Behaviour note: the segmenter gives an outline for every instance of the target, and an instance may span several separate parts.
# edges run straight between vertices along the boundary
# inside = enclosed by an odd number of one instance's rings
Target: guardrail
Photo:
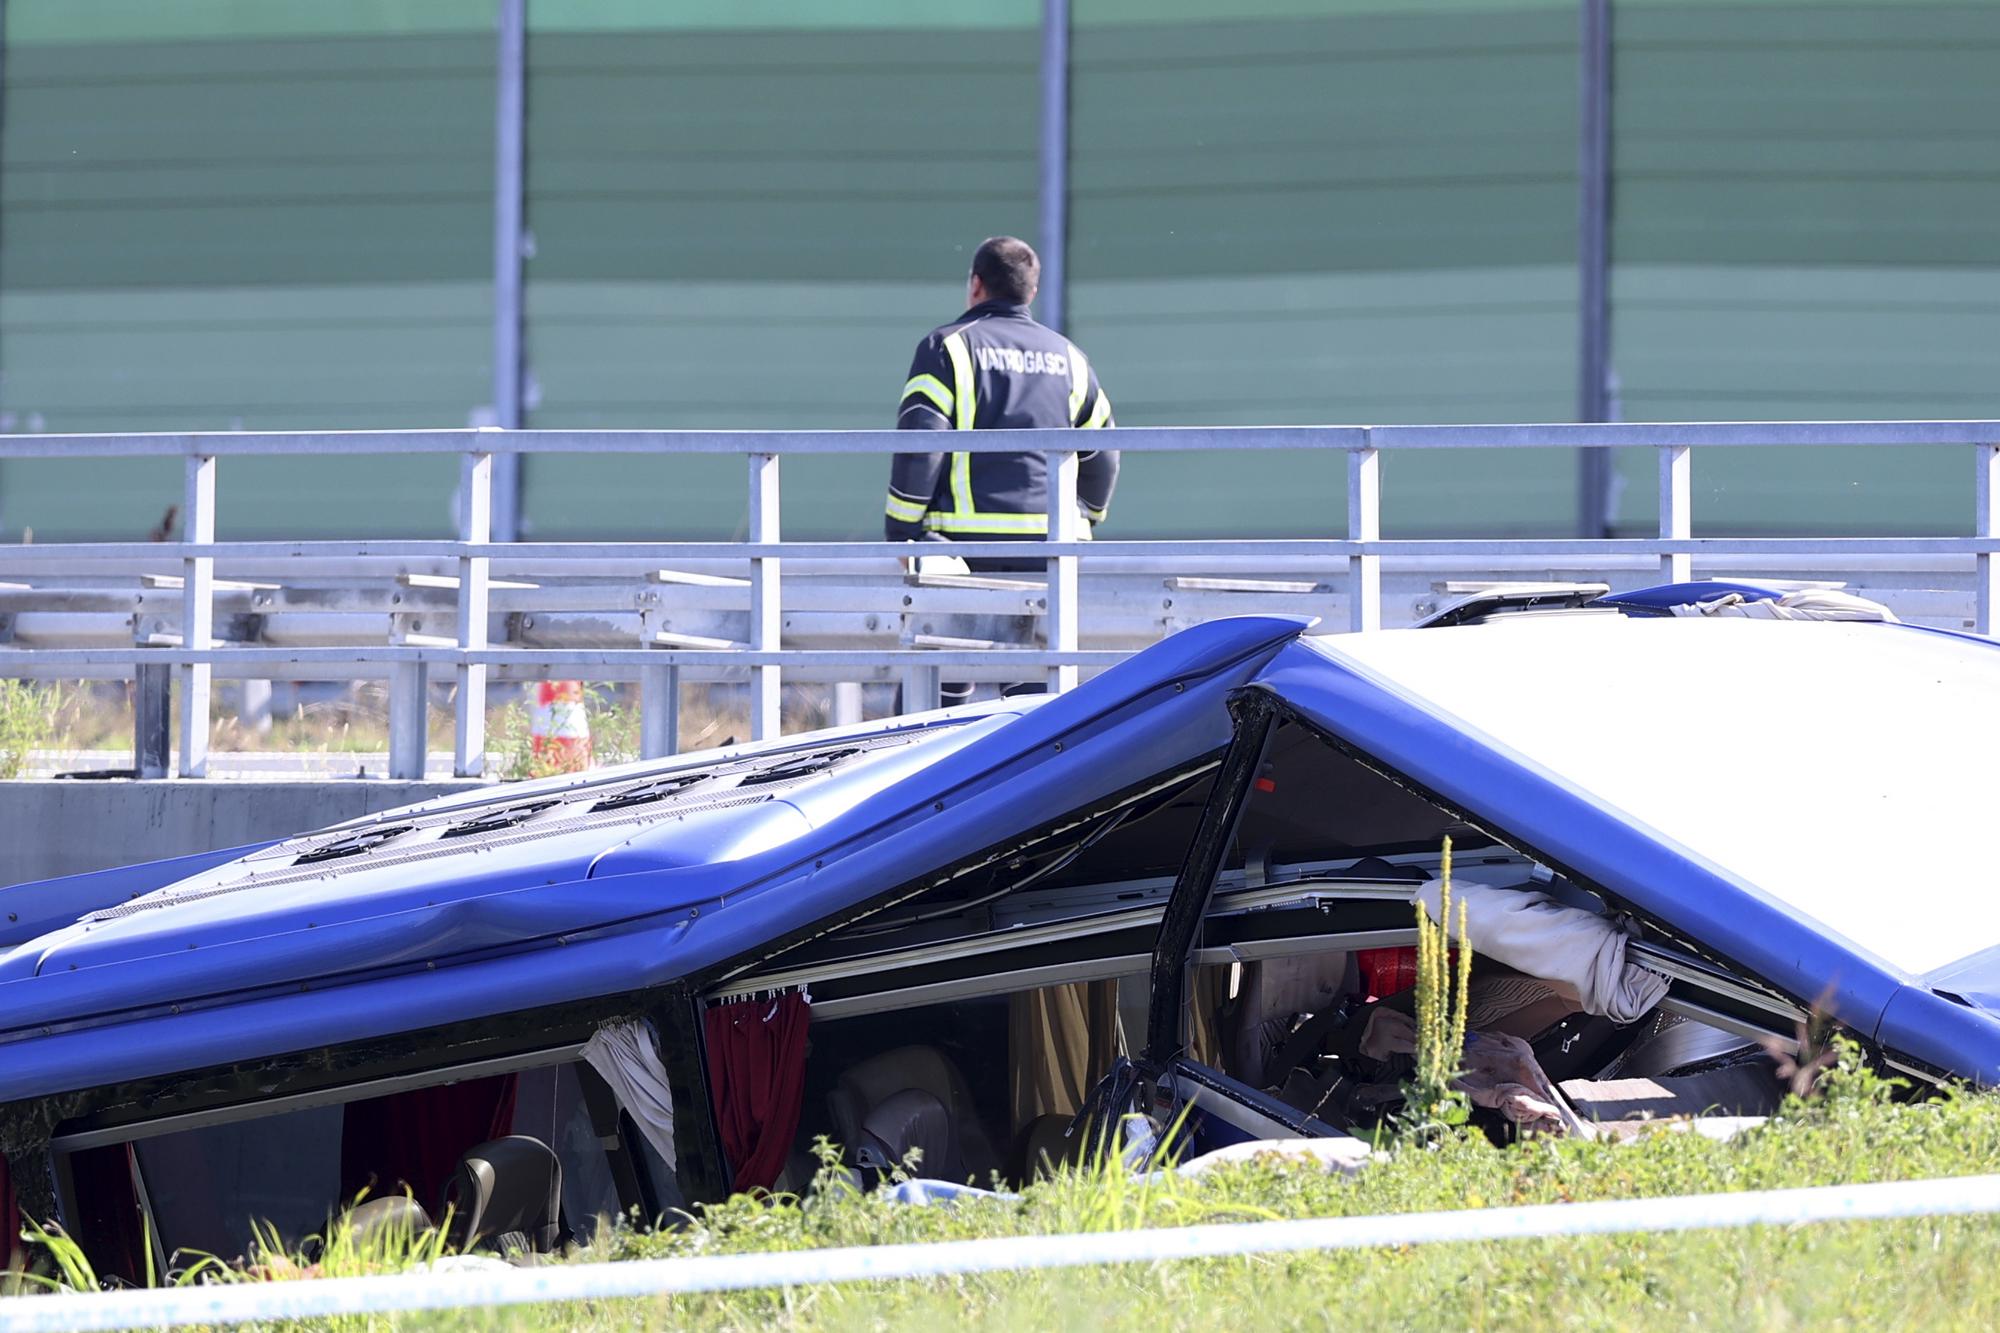
[[[785,562],[825,565],[909,553],[911,547],[879,542],[788,542],[780,534],[780,466],[787,455],[889,454],[910,440],[895,431],[808,432],[431,430],[351,432],[0,436],[0,458],[183,457],[183,541],[0,546],[0,575],[102,571],[138,575],[179,567],[180,634],[131,648],[17,648],[0,655],[0,674],[114,671],[142,681],[171,669],[180,682],[182,776],[205,775],[212,677],[388,675],[392,773],[422,774],[427,672],[445,668],[455,677],[454,771],[473,777],[483,764],[486,685],[494,670],[636,674],[641,684],[643,752],[668,754],[682,669],[748,668],[754,739],[777,737],[783,673],[901,670],[910,703],[934,700],[940,671],[1041,671],[1055,691],[1125,656],[1124,650],[1080,647],[1079,561],[1139,562],[1147,569],[1303,560],[1343,564],[1348,629],[1380,627],[1384,557],[1484,560],[1543,559],[1577,569],[1607,561],[1656,560],[1663,581],[1690,578],[1695,558],[1871,561],[1882,557],[1971,558],[1976,630],[1992,630],[2000,529],[1993,498],[2000,473],[2000,421],[1909,421],[1575,425],[1241,427],[1120,429],[1115,440],[1122,453],[1276,450],[1342,454],[1346,473],[1346,530],[1343,539],[1090,541],[1079,529],[1076,446],[1100,444],[1068,433],[993,431],[953,436],[962,452],[1043,452],[1050,474],[1047,540],[951,543],[948,553],[972,558],[1041,556],[1048,563],[1038,611],[1045,646],[830,650],[782,646]],[[1963,537],[1692,537],[1692,449],[1827,446],[1971,446],[1975,531]],[[1553,448],[1638,447],[1656,451],[1659,482],[1658,538],[1517,540],[1381,539],[1380,457],[1384,450]],[[732,454],[746,458],[748,537],[745,542],[497,543],[490,540],[495,457],[581,453]],[[495,560],[510,568],[593,569],[634,562],[748,561],[749,634],[742,647],[496,648],[489,639]],[[387,454],[450,454],[459,456],[459,540],[216,542],[216,471],[220,458]],[[454,634],[379,646],[223,646],[214,640],[217,567],[310,567],[322,561],[376,561],[448,570]]]

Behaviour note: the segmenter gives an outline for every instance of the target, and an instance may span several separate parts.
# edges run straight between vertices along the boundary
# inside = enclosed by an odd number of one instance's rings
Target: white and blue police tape
[[[1140,1263],[1320,1250],[1937,1216],[2000,1212],[2000,1174],[1974,1177],[1740,1193],[1061,1235],[567,1265],[12,1298],[0,1301],[0,1330],[40,1333],[243,1322],[563,1301],[645,1297],[854,1281],[926,1278],[1114,1263]]]

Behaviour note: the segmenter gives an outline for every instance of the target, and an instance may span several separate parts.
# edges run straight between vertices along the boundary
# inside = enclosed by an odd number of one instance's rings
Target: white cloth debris
[[[583,1048],[582,1057],[611,1086],[622,1109],[631,1115],[640,1131],[670,1169],[677,1168],[672,1100],[666,1072],[658,1057],[651,1029],[639,1021],[602,1025]]]
[[[1248,1141],[1229,1145],[1193,1158],[1176,1168],[1178,1175],[1201,1176],[1219,1167],[1259,1161],[1319,1167],[1324,1172],[1354,1175],[1370,1162],[1387,1155],[1376,1152],[1367,1141],[1352,1136]]]
[[[1451,1083],[1475,1105],[1499,1111],[1505,1118],[1531,1132],[1591,1137],[1593,1130],[1578,1117],[1546,1077],[1526,1040],[1500,1033],[1468,1031],[1461,1059],[1462,1071]],[[1391,1055],[1415,1053],[1417,1032],[1415,1020],[1405,1013],[1378,1005],[1372,1009],[1359,1046],[1360,1054],[1379,1061]]]
[[[915,567],[913,572],[921,576],[962,577],[970,575],[970,567],[963,558],[950,555],[924,555],[915,557]]]
[[[1671,612],[1680,617],[1723,616],[1785,620],[1821,620],[1901,623],[1885,605],[1849,593],[1827,588],[1804,588],[1787,592],[1774,599],[1747,600],[1742,593],[1731,592],[1717,598],[1674,606]]]
[[[1458,878],[1453,885],[1454,903],[1464,903],[1471,946],[1480,954],[1536,978],[1575,990],[1579,1009],[1623,1023],[1635,1022],[1659,1002],[1668,989],[1669,978],[1626,960],[1627,937],[1613,922],[1594,913],[1561,905],[1541,892],[1497,888]],[[1416,897],[1432,920],[1440,918],[1441,881],[1432,879],[1419,888]],[[1458,922],[1443,923],[1455,936]]]

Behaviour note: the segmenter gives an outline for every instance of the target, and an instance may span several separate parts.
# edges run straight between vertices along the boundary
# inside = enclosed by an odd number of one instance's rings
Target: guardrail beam
[[[1921,447],[1989,443],[2000,435],[2000,419],[1651,423],[1545,423],[1478,425],[1120,427],[1116,446],[1129,453],[1446,449],[1505,450],[1526,448],[1653,447],[1675,443],[1706,447]],[[693,454],[740,456],[753,448],[780,455],[881,455],[909,444],[895,429],[756,432],[729,430],[493,430],[449,429],[301,432],[219,432],[0,436],[0,458],[162,457],[167,456],[341,456],[497,453],[546,455]],[[951,441],[959,452],[1041,452],[1048,440],[1041,430],[982,430]]]

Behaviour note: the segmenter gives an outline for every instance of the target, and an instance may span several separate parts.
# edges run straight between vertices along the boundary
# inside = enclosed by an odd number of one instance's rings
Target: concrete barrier
[[[275,839],[482,784],[471,780],[407,781],[360,779],[337,781],[21,780],[0,783],[0,886],[81,873]]]

